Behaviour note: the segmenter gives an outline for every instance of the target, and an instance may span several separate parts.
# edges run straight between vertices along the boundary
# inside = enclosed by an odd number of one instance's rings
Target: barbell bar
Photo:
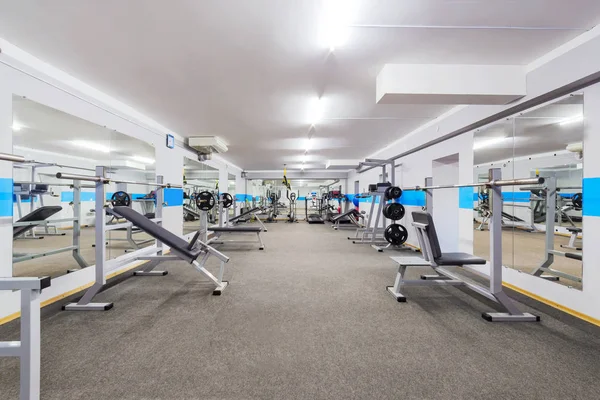
[[[164,184],[154,183],[133,181],[114,179],[104,177],[84,175],[59,173],[56,174],[56,178],[60,179],[73,180],[87,181],[96,182],[101,182],[105,184],[112,183],[110,182],[116,183],[133,184],[167,188],[183,188],[183,185],[178,185],[167,183]]]
[[[542,177],[537,178],[514,179],[510,180],[500,180],[477,183],[465,184],[444,185],[430,186],[417,186],[409,188],[405,188],[402,190],[413,190],[417,191],[422,190],[426,190],[447,189],[451,188],[474,187],[486,187],[509,186],[530,185],[543,184],[546,180]]]

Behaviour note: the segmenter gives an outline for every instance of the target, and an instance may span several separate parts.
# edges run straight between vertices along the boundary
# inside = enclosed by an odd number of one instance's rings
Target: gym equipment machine
[[[292,191],[291,195],[288,190],[286,194],[289,202],[289,212],[287,216],[287,222],[292,223],[298,222],[296,217],[297,197],[296,193]]]
[[[531,274],[545,279],[557,281],[562,277],[577,282],[583,282],[581,277],[570,274],[551,268],[555,256],[562,256],[571,259],[582,261],[582,253],[570,252],[565,252],[554,250],[556,215],[557,206],[556,204],[557,194],[556,178],[553,176],[545,177],[544,188],[546,212],[545,252],[545,259]],[[575,232],[571,232],[571,238],[576,237],[580,232],[580,228],[570,228]],[[574,239],[571,239],[569,244],[571,249],[582,250],[574,246]],[[581,194],[577,200],[580,207],[582,205],[583,200]]]
[[[95,241],[96,263],[94,267],[95,282],[77,302],[64,305],[62,310],[73,311],[103,311],[110,310],[113,306],[113,302],[97,303],[91,302],[105,285],[107,273],[137,261],[150,261],[134,272],[134,276],[165,276],[167,272],[154,270],[160,262],[165,261],[182,259],[189,262],[197,270],[216,285],[213,294],[219,295],[228,283],[222,280],[224,264],[229,258],[204,243],[198,241],[196,237],[189,243],[161,227],[164,202],[164,188],[182,188],[182,185],[163,184],[163,177],[159,175],[156,183],[141,182],[118,180],[106,177],[106,167],[97,166],[95,176],[67,174],[57,173],[56,178],[61,179],[95,182]],[[144,185],[156,187],[156,217],[153,221],[127,207],[119,206],[112,209],[105,204],[105,185],[111,182]],[[129,253],[111,260],[106,260],[106,251],[105,244],[107,231],[134,224],[156,239],[156,245],[144,248],[133,253]],[[222,262],[218,278],[214,276],[203,267],[211,254]],[[114,215],[125,218],[128,222],[107,226],[105,214],[107,210]],[[171,251],[174,255],[163,255],[163,242],[171,247]],[[200,255],[204,255],[200,262],[195,260]]]
[[[489,274],[475,265],[487,265],[487,261],[466,253],[443,253],[440,248],[431,214],[423,212],[413,212],[413,224],[424,257],[391,257],[399,266],[394,285],[386,288],[398,302],[405,302],[406,298],[402,291],[406,286],[463,286],[495,302],[502,308],[504,312],[487,312],[482,314],[483,319],[493,322],[532,322],[539,321],[541,317],[528,313],[521,312],[503,290],[502,281],[503,266],[502,261],[502,186],[509,186],[539,184],[544,182],[544,178],[537,178],[506,180],[501,180],[501,169],[492,167],[489,171],[488,181],[480,183],[418,187],[412,190],[434,190],[450,188],[473,187],[488,187],[490,194],[490,208],[491,212],[490,231],[490,259]],[[434,269],[436,275],[422,275],[421,279],[411,280],[405,280],[406,268],[413,266],[428,266]],[[447,268],[447,266],[457,266],[490,280],[488,287]]]
[[[315,197],[315,206],[318,213],[314,213],[310,214],[308,212],[309,207],[308,202],[308,195],[305,198],[305,220],[310,224],[324,224],[324,220],[322,215],[323,209],[324,211],[323,204],[323,198]]]

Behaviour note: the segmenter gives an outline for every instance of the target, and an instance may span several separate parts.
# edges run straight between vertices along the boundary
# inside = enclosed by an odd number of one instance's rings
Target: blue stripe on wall
[[[473,203],[477,196],[476,189],[472,187],[459,187],[458,195],[459,197],[459,208],[464,209],[473,209],[474,204]]]
[[[597,217],[600,216],[600,177],[593,178],[583,178],[583,207],[582,214],[585,216],[593,216]]]
[[[0,217],[13,217],[13,178],[0,178]]]
[[[236,202],[241,202],[252,201],[253,197],[251,195],[247,194],[236,194],[235,197]]]
[[[421,191],[410,190],[402,191],[402,195],[400,198],[400,203],[406,206],[421,206],[419,207],[425,206],[425,192]]]
[[[183,205],[183,189],[175,188],[164,188],[164,199],[165,203],[167,203],[166,207],[181,206]]]
[[[504,201],[506,202],[521,203],[527,203],[530,201],[531,193],[528,191],[519,191],[515,192],[502,192],[502,196]]]

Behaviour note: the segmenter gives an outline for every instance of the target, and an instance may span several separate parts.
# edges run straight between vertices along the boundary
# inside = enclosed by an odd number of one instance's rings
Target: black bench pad
[[[486,264],[486,260],[467,253],[442,253],[442,256],[436,259],[435,258],[435,263],[441,266],[444,265],[454,266],[469,265],[482,265]]]
[[[15,222],[23,222],[44,221],[55,214],[62,210],[62,206],[43,206],[34,210],[17,221]],[[34,228],[37,225],[30,225],[28,226],[17,226],[13,227],[13,238],[15,238]]]
[[[335,222],[343,218],[347,217],[352,214],[356,214],[357,212],[355,209],[348,211],[339,215],[338,215],[331,219],[332,222]]]
[[[233,217],[229,219],[229,222],[234,222],[244,217],[249,215],[249,214],[257,212],[261,210],[261,207],[256,207],[252,209],[247,211],[237,216]]]
[[[574,253],[565,253],[565,257],[568,258],[577,260],[582,261],[582,254]]]
[[[152,221],[136,211],[129,207],[123,206],[119,206],[111,209],[111,213],[117,216],[119,216],[131,222],[140,229],[156,239],[171,247],[171,250],[184,260],[190,262],[195,261],[202,252],[199,248],[190,250],[188,249],[189,243],[185,240]]]
[[[584,230],[582,228],[576,227],[569,227],[566,229],[570,232],[575,233],[580,233]]]
[[[237,226],[235,227],[210,227],[209,226],[208,231],[219,232],[229,232],[233,233],[237,232],[244,233],[258,233],[262,231],[262,227],[258,226],[247,226],[239,227],[241,226]]]

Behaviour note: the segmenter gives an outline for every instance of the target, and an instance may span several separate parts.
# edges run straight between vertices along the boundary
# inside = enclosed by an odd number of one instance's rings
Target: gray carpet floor
[[[368,246],[354,245],[346,239],[348,232],[334,232],[328,225],[273,223],[264,235],[266,251],[258,251],[255,246],[220,246],[231,258],[226,276],[232,285],[219,297],[210,295],[212,288],[197,272],[184,263],[169,263],[167,277],[130,277],[102,292],[97,300],[116,302],[113,311],[83,313],[58,311],[59,304],[42,310],[42,399],[493,399],[600,399],[600,332],[597,328],[531,302],[519,306],[542,316],[542,322],[513,324],[485,322],[479,315],[494,308],[487,300],[457,288],[410,288],[408,303],[398,304],[384,289],[393,283],[396,269],[388,257],[397,253],[377,253]],[[0,399],[18,398],[18,361],[6,358],[0,360]],[[0,327],[0,339],[17,339],[19,325],[12,323]]]

